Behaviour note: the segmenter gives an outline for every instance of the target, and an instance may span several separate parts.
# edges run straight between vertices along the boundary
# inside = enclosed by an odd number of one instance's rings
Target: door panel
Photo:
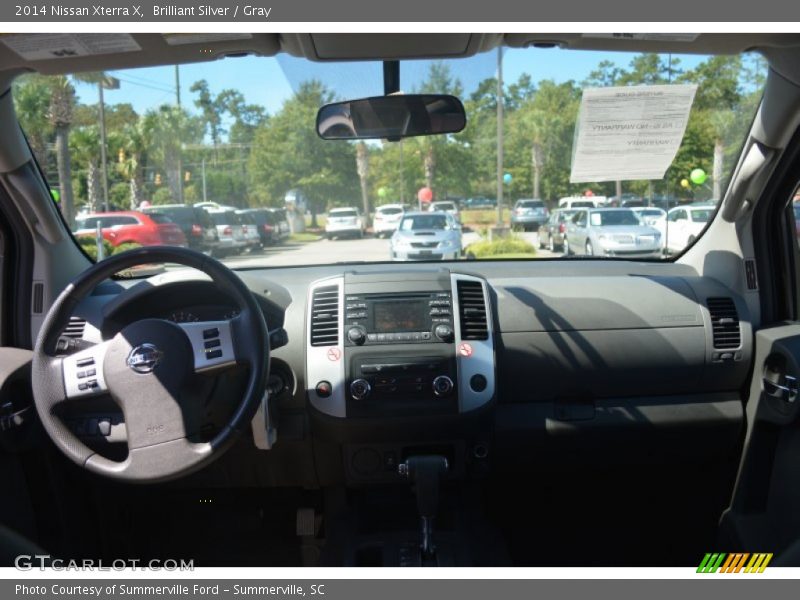
[[[762,551],[776,553],[776,564],[786,564],[787,554],[782,561],[780,554],[800,538],[800,441],[798,383],[800,379],[800,325],[792,323],[762,329],[755,334],[755,360],[749,398],[746,410],[747,428],[744,449],[734,492],[729,509],[723,515],[720,531],[720,547],[728,551]],[[800,560],[796,555],[788,560],[794,566],[800,566]]]

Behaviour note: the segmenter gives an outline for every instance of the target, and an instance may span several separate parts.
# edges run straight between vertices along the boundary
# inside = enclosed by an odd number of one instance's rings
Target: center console
[[[307,324],[306,379],[310,404],[317,410],[330,417],[353,419],[457,415],[478,409],[489,403],[494,396],[495,376],[493,329],[488,290],[486,282],[478,277],[442,271],[411,274],[348,274],[315,282],[309,290]]]
[[[334,564],[401,566],[469,564],[458,556],[463,525],[453,520],[452,504],[464,494],[443,494],[487,473],[491,422],[489,407],[495,395],[494,329],[488,283],[479,277],[442,270],[407,273],[351,273],[314,282],[310,287],[307,307],[306,386],[312,425],[315,429],[315,459],[321,484],[331,489],[343,483],[366,494],[380,494],[387,484],[393,484],[399,499],[412,492],[416,498],[418,527],[405,530],[372,531],[368,511],[355,510],[336,527],[337,517],[328,520],[334,547],[343,551]],[[409,507],[400,505],[397,511],[410,517]],[[327,512],[334,515],[350,514],[339,508]],[[444,507],[439,506],[439,493],[446,495]]]

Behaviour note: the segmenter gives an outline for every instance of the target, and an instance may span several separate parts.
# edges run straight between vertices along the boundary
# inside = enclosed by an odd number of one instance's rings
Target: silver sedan
[[[398,228],[392,236],[390,247],[391,259],[395,261],[436,260],[455,260],[460,258],[462,246],[461,227],[451,214],[444,212],[410,212],[404,214]]]
[[[656,258],[661,256],[661,233],[655,228],[644,224],[632,209],[620,208],[601,208],[597,209],[580,209],[567,224],[563,251],[568,255],[578,255],[635,258]]]

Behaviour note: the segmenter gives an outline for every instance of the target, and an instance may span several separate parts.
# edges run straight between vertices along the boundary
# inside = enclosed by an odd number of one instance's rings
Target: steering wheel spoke
[[[232,321],[239,317],[229,320],[188,322],[178,324],[187,336],[191,345],[193,353],[194,371],[200,373],[221,370],[235,366],[237,362]]]
[[[193,471],[210,462],[232,445],[238,435],[247,430],[264,394],[269,364],[269,335],[261,309],[252,293],[236,274],[214,259],[188,249],[168,247],[143,247],[116,255],[99,262],[79,275],[55,300],[41,326],[32,361],[32,380],[35,404],[43,426],[55,444],[77,465],[106,477],[137,482],[166,481]],[[112,339],[65,357],[57,356],[58,339],[77,305],[100,283],[121,270],[142,264],[177,263],[197,269],[210,276],[222,292],[229,296],[239,312],[233,319],[180,324],[156,318],[144,318],[125,325]],[[107,393],[124,415],[128,455],[127,460],[116,462],[103,456],[88,446],[69,429],[59,411],[51,410],[58,404],[74,399],[96,396]],[[248,364],[247,382],[240,401],[211,441],[207,443],[192,442],[205,423],[207,409],[200,398],[201,388],[193,375],[232,367],[238,363]]]
[[[95,396],[108,393],[108,387],[105,379],[104,368],[104,362],[109,342],[103,342],[56,360],[60,360],[64,387],[64,400],[69,400]]]

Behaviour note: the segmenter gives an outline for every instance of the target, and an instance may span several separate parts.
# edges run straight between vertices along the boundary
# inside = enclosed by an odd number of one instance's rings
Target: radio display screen
[[[373,303],[374,332],[379,333],[407,331],[411,332],[429,330],[429,324],[426,318],[427,301],[405,301],[382,301]]]

